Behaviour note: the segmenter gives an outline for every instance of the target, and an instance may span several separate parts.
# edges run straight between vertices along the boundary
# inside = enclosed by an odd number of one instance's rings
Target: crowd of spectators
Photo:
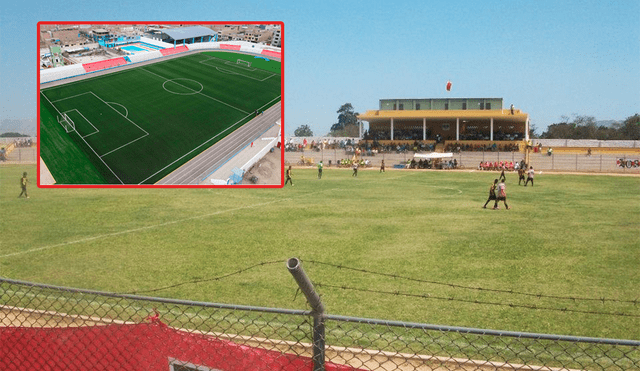
[[[417,140],[412,143],[385,144],[381,144],[377,139],[370,142],[360,142],[358,145],[364,155],[370,153],[374,155],[378,153],[405,153],[409,151],[418,152],[426,152],[424,151],[433,152],[435,149],[435,144],[433,143],[417,141]]]
[[[420,128],[400,129],[394,129],[394,140],[423,140],[423,130],[420,126]],[[390,140],[391,136],[390,131],[384,130],[368,130],[364,132],[363,137],[364,140]],[[430,130],[427,130],[426,134],[426,138],[428,139],[432,136]]]
[[[452,152],[459,153],[462,151],[469,152],[473,151],[486,152],[515,152],[519,151],[519,147],[517,143],[501,144],[494,143],[490,144],[464,144],[457,142],[453,143],[447,143],[445,146],[445,152]]]
[[[468,130],[465,132],[459,134],[459,140],[478,140],[487,141],[491,139],[490,134],[482,132],[477,132],[472,130]],[[493,140],[502,141],[518,141],[523,139],[522,134],[518,133],[505,133],[499,130],[493,133]]]
[[[416,161],[415,158],[407,161],[407,168],[412,169],[454,169],[458,168],[458,164],[457,159],[446,160],[438,159],[433,160],[431,159],[421,159],[418,161]]]
[[[33,143],[31,138],[19,138],[21,139],[16,139],[15,143],[15,147],[19,148],[20,147],[30,147],[34,144]]]
[[[524,159],[519,162],[505,161],[497,161],[493,162],[487,161],[479,163],[478,168],[479,170],[500,171],[502,170],[507,171],[512,171],[517,170],[521,168],[525,168],[526,165]]]
[[[313,140],[307,143],[306,139],[300,143],[294,143],[291,138],[285,145],[285,152],[300,152],[308,150],[319,152],[323,150],[344,150],[351,153],[355,151],[356,145],[356,141],[351,139],[337,139]]]

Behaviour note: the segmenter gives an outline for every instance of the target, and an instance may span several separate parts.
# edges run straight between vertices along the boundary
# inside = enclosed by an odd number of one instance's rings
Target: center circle
[[[182,95],[192,95],[200,93],[203,89],[203,85],[197,81],[185,78],[178,78],[174,79],[168,80],[162,84],[164,90],[173,94]],[[180,86],[184,88],[191,91],[187,92],[176,91],[175,85]],[[169,83],[171,82],[174,84],[169,84],[169,87],[174,86],[173,90],[167,87],[167,83]],[[198,87],[199,85],[199,91]]]

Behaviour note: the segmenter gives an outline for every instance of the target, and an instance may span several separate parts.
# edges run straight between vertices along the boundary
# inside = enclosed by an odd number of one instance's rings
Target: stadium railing
[[[76,370],[107,369],[184,370],[369,370],[373,371],[428,370],[635,370],[640,369],[640,341],[592,338],[501,331],[341,316],[323,314],[324,335],[314,334],[314,312],[310,311],[199,302],[103,292],[39,284],[0,278],[0,369],[57,369]],[[320,341],[323,345],[322,359],[313,359],[313,346]]]
[[[86,72],[81,63],[62,67],[40,70],[40,84],[45,84],[64,79],[85,75],[89,75],[93,72]],[[132,62],[125,64],[126,66],[134,64],[164,57],[160,51],[150,51],[143,53],[138,53],[128,56]],[[240,41],[231,41],[226,43],[240,46],[239,52],[260,55],[264,48],[257,44]],[[220,42],[204,42],[200,43],[189,44],[187,48],[191,51],[198,51],[211,50],[213,51],[220,50]],[[153,40],[143,38],[143,40],[154,42]],[[118,70],[117,66],[113,71]]]

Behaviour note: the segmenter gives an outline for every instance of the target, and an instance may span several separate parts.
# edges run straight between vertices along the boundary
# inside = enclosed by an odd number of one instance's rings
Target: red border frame
[[[242,22],[236,21],[227,22],[213,21],[204,21],[200,22],[192,21],[143,21],[139,22],[123,21],[91,21],[87,22],[75,21],[39,21],[37,25],[37,62],[38,66],[37,71],[37,135],[38,139],[37,150],[37,186],[40,188],[284,188],[284,127],[285,123],[284,90],[284,74],[285,70],[284,65],[285,61],[284,54],[284,23],[281,21],[263,21],[265,22],[251,21]],[[266,24],[279,25],[281,30],[281,139],[281,177],[279,185],[166,185],[158,185],[154,184],[144,185],[126,185],[108,184],[104,185],[100,184],[92,185],[42,185],[40,181],[40,98],[40,38],[41,34],[40,29],[40,25],[58,25],[101,24],[125,25],[130,24],[178,24],[199,25],[208,24],[223,25],[227,24],[232,25],[245,25]]]

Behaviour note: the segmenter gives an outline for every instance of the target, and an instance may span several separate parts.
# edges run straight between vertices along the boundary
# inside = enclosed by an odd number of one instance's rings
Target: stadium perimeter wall
[[[553,147],[551,148],[564,147],[593,148],[593,149],[600,148],[640,148],[640,141],[636,140],[593,140],[585,139],[581,140],[571,139],[533,139],[532,142],[534,146],[540,144],[544,147]]]
[[[190,51],[167,56],[163,56],[161,52],[157,51],[152,51],[145,53],[139,53],[128,56],[131,62],[124,65],[92,72],[86,72],[81,64],[67,66],[43,70],[40,71],[40,82],[41,88],[51,87],[86,78],[123,70],[158,61],[159,59],[166,60],[204,51],[224,51],[263,56],[262,51],[280,51],[279,49],[262,45],[241,41],[230,41],[228,42],[206,42],[186,45]],[[224,49],[221,45],[228,45],[239,46],[240,48],[236,50]],[[267,57],[278,61],[282,58],[276,58],[272,56]]]
[[[555,153],[551,157],[544,153],[532,153],[530,157],[530,164],[537,171],[580,173],[623,174],[640,175],[640,167],[622,167],[619,163],[620,159],[636,161],[640,159],[640,155],[636,152],[630,152],[626,154],[606,154],[587,156],[583,154]],[[309,161],[313,166],[322,160],[326,168],[336,168],[336,163],[342,159],[351,159],[355,153],[339,149],[326,149],[322,151],[308,150],[302,151],[285,151],[285,166],[293,166],[308,167]],[[518,162],[524,159],[524,154],[519,152],[463,152],[454,154],[452,160],[455,159],[462,170],[476,170],[480,162],[496,162],[505,161]],[[403,168],[414,157],[415,151],[406,151],[402,153],[379,153],[373,156],[363,156],[359,158],[369,162],[371,168],[378,170],[383,159],[386,169],[391,169],[396,166]],[[307,162],[304,166],[300,164],[303,155]]]

